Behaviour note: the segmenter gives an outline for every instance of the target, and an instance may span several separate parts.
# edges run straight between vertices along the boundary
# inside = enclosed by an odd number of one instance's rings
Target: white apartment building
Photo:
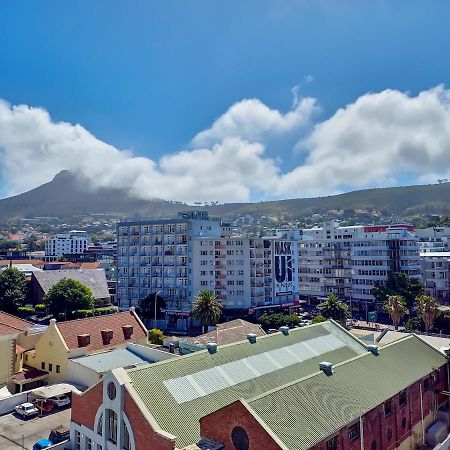
[[[222,233],[221,223],[219,219],[208,218],[208,212],[196,211],[186,213],[179,213],[177,218],[165,220],[137,221],[119,222],[117,228],[117,299],[119,307],[126,308],[139,305],[139,300],[156,293],[164,298],[166,305],[166,314],[169,320],[178,327],[184,329],[189,326],[189,314],[194,293],[192,285],[192,238],[201,237],[220,238]]]
[[[450,252],[450,227],[429,227],[422,229],[417,229],[416,234],[419,240],[420,252],[423,253],[429,252],[433,253],[440,252]]]
[[[45,257],[48,259],[53,259],[61,257],[65,254],[74,254],[83,253],[87,248],[88,239],[86,231],[82,231],[72,230],[67,233],[57,234],[54,238],[48,239],[45,243]]]
[[[418,240],[411,225],[373,226],[360,226],[340,227],[337,223],[332,221],[315,228],[302,230],[302,240],[299,244],[299,283],[300,297],[309,301],[316,302],[324,299],[330,294],[335,294],[352,305],[356,309],[374,302],[372,291],[375,282],[385,282],[389,271],[406,273],[410,278],[421,278],[420,269]]]
[[[197,238],[193,240],[193,253],[192,280],[193,292],[208,289],[214,291],[225,310],[245,310],[272,306],[293,304],[298,297],[297,244],[299,237],[298,231],[277,231],[274,236],[258,238],[223,237],[219,239]]]
[[[450,252],[438,251],[440,252],[421,252],[420,256],[421,264],[421,270],[426,292],[440,302],[450,302]]]

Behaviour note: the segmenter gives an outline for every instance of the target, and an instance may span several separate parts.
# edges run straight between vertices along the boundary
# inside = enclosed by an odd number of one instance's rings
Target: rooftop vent
[[[252,344],[256,343],[257,339],[257,335],[254,333],[248,333],[246,336],[249,342]]]
[[[101,330],[102,340],[104,345],[109,345],[113,337],[113,330],[107,329],[103,329],[105,330]]]
[[[331,376],[333,373],[333,364],[329,362],[324,361],[319,363],[319,369],[323,371],[326,374],[324,375]]]
[[[88,346],[90,343],[90,335],[88,334],[79,334],[81,335],[77,335],[78,343],[78,347],[80,348]]]
[[[289,336],[289,327],[287,326],[281,326],[279,329],[279,331],[283,333],[283,335],[287,336],[288,334]]]
[[[376,356],[380,355],[379,354],[379,346],[375,345],[368,345],[367,348],[368,352],[369,351]]]
[[[123,336],[124,334],[124,339],[128,340],[129,339],[132,337],[133,331],[133,326],[131,325],[124,325],[123,327],[122,325]]]
[[[207,349],[210,354],[213,354],[217,352],[217,344],[214,342],[211,342],[207,343]]]

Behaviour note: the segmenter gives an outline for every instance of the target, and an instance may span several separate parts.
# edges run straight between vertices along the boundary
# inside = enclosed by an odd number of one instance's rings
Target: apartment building
[[[389,271],[404,273],[412,278],[421,278],[418,240],[414,232],[414,227],[407,224],[384,226],[361,226],[341,227],[335,221],[325,223],[320,227],[302,230],[302,240],[299,244],[299,288],[301,297],[313,302],[320,301],[330,294],[334,294],[351,303],[353,308],[367,307],[367,303],[374,303],[372,288],[376,282],[385,282]]]
[[[224,237],[213,239],[201,237],[193,240],[192,283],[194,293],[206,289],[214,291],[221,302],[225,310],[238,310],[260,308],[274,305],[293,304],[298,295],[297,246],[299,235],[296,230],[283,230],[275,232],[274,236],[259,238]]]
[[[87,235],[86,231],[82,231],[72,230],[67,233],[57,234],[54,238],[48,239],[45,243],[45,257],[48,259],[53,259],[61,257],[66,254],[74,254],[83,253],[87,248]]]
[[[425,251],[420,253],[421,270],[426,292],[439,301],[445,303],[450,301],[450,252],[439,251],[437,252],[431,252]]]
[[[417,229],[416,232],[419,241],[420,251],[422,253],[430,252],[434,253],[439,252],[450,252],[450,227],[429,227],[422,229]]]
[[[179,213],[177,218],[166,220],[134,221],[120,222],[117,227],[118,240],[117,245],[117,302],[120,307],[125,308],[139,305],[139,300],[156,293],[165,299],[167,314],[172,321],[185,321],[191,309],[191,301],[193,294],[191,278],[192,268],[192,239],[199,237],[220,238],[222,233],[220,219],[210,218],[207,212],[199,211],[193,211],[186,213]],[[186,328],[186,322],[179,325]]]

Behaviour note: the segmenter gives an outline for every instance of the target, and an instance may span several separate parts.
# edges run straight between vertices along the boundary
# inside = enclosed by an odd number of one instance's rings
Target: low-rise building
[[[442,303],[446,303],[450,302],[450,251],[441,251],[437,252],[423,252],[420,254],[422,278],[425,285],[426,294],[430,295]]]
[[[282,332],[260,337],[250,334],[247,340],[223,346],[209,344],[208,348],[183,357],[129,369],[116,369],[105,375],[101,381],[80,395],[72,396],[71,443],[73,449],[84,450],[91,448],[137,450],[152,448],[163,450],[190,448],[204,448],[288,450],[387,449],[413,448],[425,441],[425,431],[431,426],[447,430],[449,414],[439,409],[447,404],[448,379],[447,362],[443,354],[428,345],[415,335],[410,335],[383,347],[367,346],[332,321],[291,330],[282,327]]]
[[[54,238],[48,239],[45,243],[45,256],[47,260],[59,258],[66,254],[76,254],[84,252],[87,248],[88,239],[86,231],[73,230],[66,233],[57,234]]]

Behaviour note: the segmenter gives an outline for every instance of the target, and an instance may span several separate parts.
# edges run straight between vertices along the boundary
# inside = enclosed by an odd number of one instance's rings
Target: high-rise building
[[[387,279],[388,272],[403,272],[411,278],[421,278],[418,240],[414,232],[414,227],[407,224],[380,226],[339,226],[337,222],[329,222],[320,227],[302,230],[302,241],[299,245],[299,285],[301,297],[313,302],[323,300],[330,294],[335,294],[342,299],[352,304],[355,309],[359,307],[367,308],[367,303],[374,303],[372,292],[373,287],[376,282],[383,284]]]
[[[59,258],[66,254],[74,254],[83,253],[87,248],[87,231],[82,231],[72,230],[67,233],[57,234],[54,238],[48,239],[45,243],[45,257],[49,259]]]
[[[450,227],[427,227],[429,228],[417,229],[416,234],[419,240],[420,252],[423,253],[429,252],[433,253],[440,252],[450,252]]]
[[[446,251],[431,252],[425,251],[420,254],[422,274],[426,293],[441,302],[446,302],[450,301],[450,252]]]

